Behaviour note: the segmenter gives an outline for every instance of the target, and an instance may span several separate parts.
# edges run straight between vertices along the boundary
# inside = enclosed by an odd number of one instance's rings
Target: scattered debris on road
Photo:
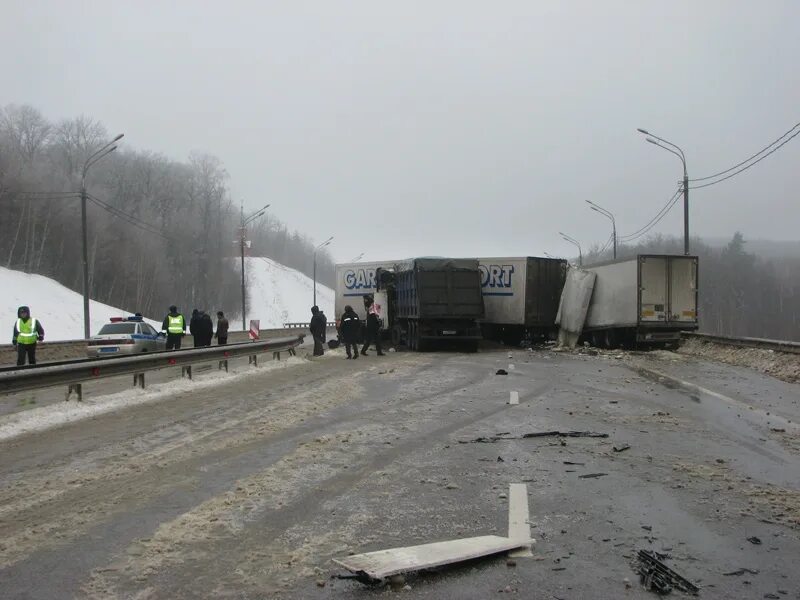
[[[723,576],[740,576],[745,574],[749,574],[756,575],[760,573],[760,571],[756,569],[757,570],[746,568],[741,568],[732,572],[724,573],[723,572]]]
[[[761,545],[762,543],[761,539],[755,536],[751,536],[753,537],[748,537],[747,540],[748,541],[755,545]]]
[[[632,447],[628,444],[622,444],[618,446],[616,446],[616,445],[612,447],[614,452],[622,452],[627,450],[631,448]]]
[[[669,594],[673,588],[692,595],[698,595],[699,588],[667,566],[657,558],[656,553],[648,550],[638,550],[636,570],[640,577],[641,584],[648,590],[661,594]]]
[[[364,582],[374,582],[393,575],[461,562],[513,550],[531,544],[533,540],[513,539],[491,535],[432,543],[414,546],[389,549],[349,556],[332,560],[337,564],[352,572],[355,579]]]
[[[595,438],[608,438],[610,434],[585,431],[569,431],[565,432],[557,431],[549,431],[547,432],[535,432],[527,433],[517,436],[513,436],[507,433],[500,433],[494,436],[480,437],[470,440],[459,440],[459,443],[465,444],[468,443],[492,443],[503,440],[511,440],[535,438],[546,437],[569,437],[576,438],[580,437]]]
[[[504,369],[499,369],[496,371],[496,375],[508,375],[508,372]]]
[[[606,473],[589,473],[591,474],[580,475],[579,478],[589,479],[590,478],[597,478],[609,475]]]

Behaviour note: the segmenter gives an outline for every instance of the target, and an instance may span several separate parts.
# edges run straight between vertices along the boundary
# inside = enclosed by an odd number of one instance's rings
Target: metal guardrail
[[[309,322],[294,322],[292,323],[284,323],[284,328],[288,329],[309,328]],[[325,327],[331,328],[335,328],[337,323],[333,322],[327,322]]]
[[[778,352],[791,353],[800,354],[800,342],[797,342],[747,337],[734,337],[694,332],[682,332],[682,337],[699,339],[704,341],[733,346],[740,347],[748,347],[771,350]]]
[[[181,366],[183,376],[192,377],[192,364],[219,360],[219,368],[228,371],[228,360],[248,355],[250,364],[258,365],[258,355],[271,352],[274,358],[280,359],[280,352],[295,353],[295,348],[304,342],[303,334],[269,340],[183,350],[164,351],[127,357],[116,357],[105,359],[82,359],[38,366],[11,369],[0,372],[0,393],[11,393],[60,385],[68,385],[67,401],[74,391],[80,401],[82,397],[82,383],[108,377],[134,374],[134,386],[145,387],[145,372]]]

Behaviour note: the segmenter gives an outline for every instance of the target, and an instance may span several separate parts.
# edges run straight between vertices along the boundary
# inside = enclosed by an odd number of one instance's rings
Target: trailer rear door
[[[693,257],[670,257],[670,276],[670,302],[671,320],[683,323],[697,323],[697,259]]]
[[[664,257],[642,256],[639,262],[640,304],[640,312],[639,316],[640,322],[665,322],[668,308],[668,259]]]

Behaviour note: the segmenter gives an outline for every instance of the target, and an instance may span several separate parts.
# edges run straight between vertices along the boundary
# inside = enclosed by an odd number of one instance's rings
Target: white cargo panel
[[[336,265],[336,284],[335,311],[337,320],[343,313],[346,305],[350,304],[362,320],[366,320],[366,314],[363,303],[363,296],[368,295],[374,295],[376,291],[376,272],[377,268],[392,269],[397,261],[346,263]]]
[[[671,320],[683,323],[697,323],[697,275],[698,259],[694,257],[687,257],[671,257],[670,262],[670,273],[669,278],[670,300]]]
[[[667,318],[668,292],[668,257],[648,257],[640,257],[641,296],[640,319],[643,323],[654,322],[666,322]]]
[[[525,298],[527,275],[527,257],[491,257],[478,259],[481,276],[481,286],[485,309],[485,323],[496,324],[525,325]]]
[[[637,325],[638,319],[638,259],[634,259],[602,265],[586,267],[585,269],[596,273],[596,279],[585,326],[585,329],[611,327],[632,327]]]

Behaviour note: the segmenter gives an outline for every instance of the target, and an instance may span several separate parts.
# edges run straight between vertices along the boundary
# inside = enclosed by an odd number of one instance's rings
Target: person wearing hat
[[[166,350],[180,349],[182,338],[185,333],[186,324],[183,315],[178,312],[177,307],[173,305],[169,307],[169,314],[163,319],[161,333],[166,335]]]
[[[343,314],[340,320],[340,328],[342,340],[345,346],[347,359],[358,359],[359,356],[358,345],[361,329],[361,322],[358,316],[350,305],[347,305]]]
[[[36,358],[35,354],[37,342],[43,341],[44,337],[44,330],[40,322],[36,319],[31,317],[29,307],[21,305],[18,309],[18,316],[13,329],[12,340],[12,344],[17,350],[17,366],[24,366],[26,357],[29,365],[36,365]]]

